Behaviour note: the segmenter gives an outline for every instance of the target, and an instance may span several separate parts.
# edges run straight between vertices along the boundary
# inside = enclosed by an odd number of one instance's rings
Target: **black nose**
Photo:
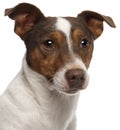
[[[82,87],[84,83],[85,79],[85,75],[83,70],[79,69],[73,69],[66,71],[65,76],[68,83],[70,89],[82,89]]]

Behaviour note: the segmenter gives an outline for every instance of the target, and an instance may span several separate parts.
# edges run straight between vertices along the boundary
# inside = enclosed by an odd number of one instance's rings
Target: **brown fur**
[[[77,29],[73,31],[72,35],[73,47],[75,48],[74,51],[75,49],[74,53],[79,56],[81,57],[79,58],[83,58],[82,59],[88,69],[92,56],[93,48],[93,39],[91,39],[86,35],[84,34],[82,30],[78,29]],[[83,47],[81,44],[82,40],[84,40],[85,39],[89,41],[87,42],[89,42],[87,46]],[[75,45],[73,44],[76,44],[76,47],[74,47]]]
[[[38,8],[30,4],[24,3],[23,3],[11,8],[6,10],[5,15],[8,15],[11,19],[15,20],[15,32],[25,41],[26,49],[27,47],[26,59],[29,66],[35,71],[43,75],[48,79],[49,79],[53,78],[56,72],[60,68],[66,64],[68,62],[72,61],[71,56],[69,51],[66,37],[63,32],[61,32],[55,28],[56,18],[50,17],[45,17]],[[111,18],[107,16],[104,16],[95,12],[89,11],[83,11],[83,12],[79,14],[76,18],[74,17],[65,17],[71,24],[72,25],[70,37],[71,42],[73,51],[75,55],[76,56],[82,59],[82,60],[88,69],[91,60],[93,49],[93,41],[101,35],[103,31],[103,21],[107,22],[111,27],[115,27],[115,25]],[[53,44],[49,46],[47,46],[47,43],[48,39]],[[82,44],[85,40],[89,43],[86,45]]]
[[[52,78],[55,74],[57,70],[65,64],[65,62],[69,61],[69,54],[67,45],[65,37],[62,33],[58,31],[55,31],[51,33],[47,36],[49,38],[47,39],[52,39],[54,46],[53,44],[53,48],[47,48],[45,44],[47,43],[45,43],[46,41],[46,37],[45,40],[41,40],[44,42],[39,43],[37,47],[30,51],[27,55],[27,60],[31,68],[39,73],[44,75],[47,78]]]

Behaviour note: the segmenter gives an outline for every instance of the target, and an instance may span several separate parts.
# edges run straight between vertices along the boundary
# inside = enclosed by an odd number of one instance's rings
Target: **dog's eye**
[[[81,42],[80,47],[84,47],[84,48],[88,46],[89,46],[89,41],[87,39],[83,39]]]
[[[53,46],[53,41],[52,40],[49,40],[45,41],[44,45],[49,48],[52,48]]]
[[[55,45],[53,41],[51,40],[47,40],[42,44],[42,48],[47,51],[50,51],[54,49],[55,47]]]

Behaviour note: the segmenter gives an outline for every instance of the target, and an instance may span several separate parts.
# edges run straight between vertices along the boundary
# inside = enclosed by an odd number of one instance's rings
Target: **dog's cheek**
[[[37,48],[36,47],[33,51],[28,54],[27,55],[27,62],[30,68],[40,74],[41,74],[48,79],[49,78],[55,77],[54,76],[57,70],[60,63],[60,62],[57,61],[57,58],[56,53],[51,54],[47,55],[42,54],[41,51]]]
[[[40,64],[38,70],[39,68],[38,72],[46,77],[47,79],[52,78],[53,78],[58,68],[57,66],[57,62],[55,57],[57,56],[54,56],[50,57],[52,56],[48,57],[50,56],[46,57],[46,59],[44,59],[40,60]]]
[[[52,78],[53,79],[57,71],[65,65],[66,57],[65,55],[63,56],[58,55],[58,53],[53,53],[52,55],[48,55],[44,60],[44,57],[41,61],[40,59],[40,67],[39,65],[40,70],[39,68],[40,72],[39,73],[44,75],[47,79]]]

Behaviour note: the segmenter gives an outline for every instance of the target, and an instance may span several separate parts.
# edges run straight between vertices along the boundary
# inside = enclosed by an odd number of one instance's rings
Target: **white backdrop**
[[[105,23],[104,31],[101,37],[95,41],[95,45],[92,62],[89,69],[90,81],[89,85],[87,89],[81,92],[77,111],[77,115],[78,121],[77,130],[120,130],[120,72],[120,18],[119,13],[120,9],[120,5],[118,0],[98,0],[100,1],[94,0],[23,0],[25,1],[19,0],[0,0],[0,95],[4,92],[7,86],[19,71],[21,67],[21,63],[23,56],[25,52],[25,48],[23,43],[19,37],[13,32],[14,22],[7,17],[4,17],[4,9],[12,7],[21,2],[29,2],[34,4],[38,6],[46,16],[77,16],[77,14],[84,10],[92,10],[100,13],[106,15],[111,16],[115,22],[117,27],[116,29],[111,28]]]

